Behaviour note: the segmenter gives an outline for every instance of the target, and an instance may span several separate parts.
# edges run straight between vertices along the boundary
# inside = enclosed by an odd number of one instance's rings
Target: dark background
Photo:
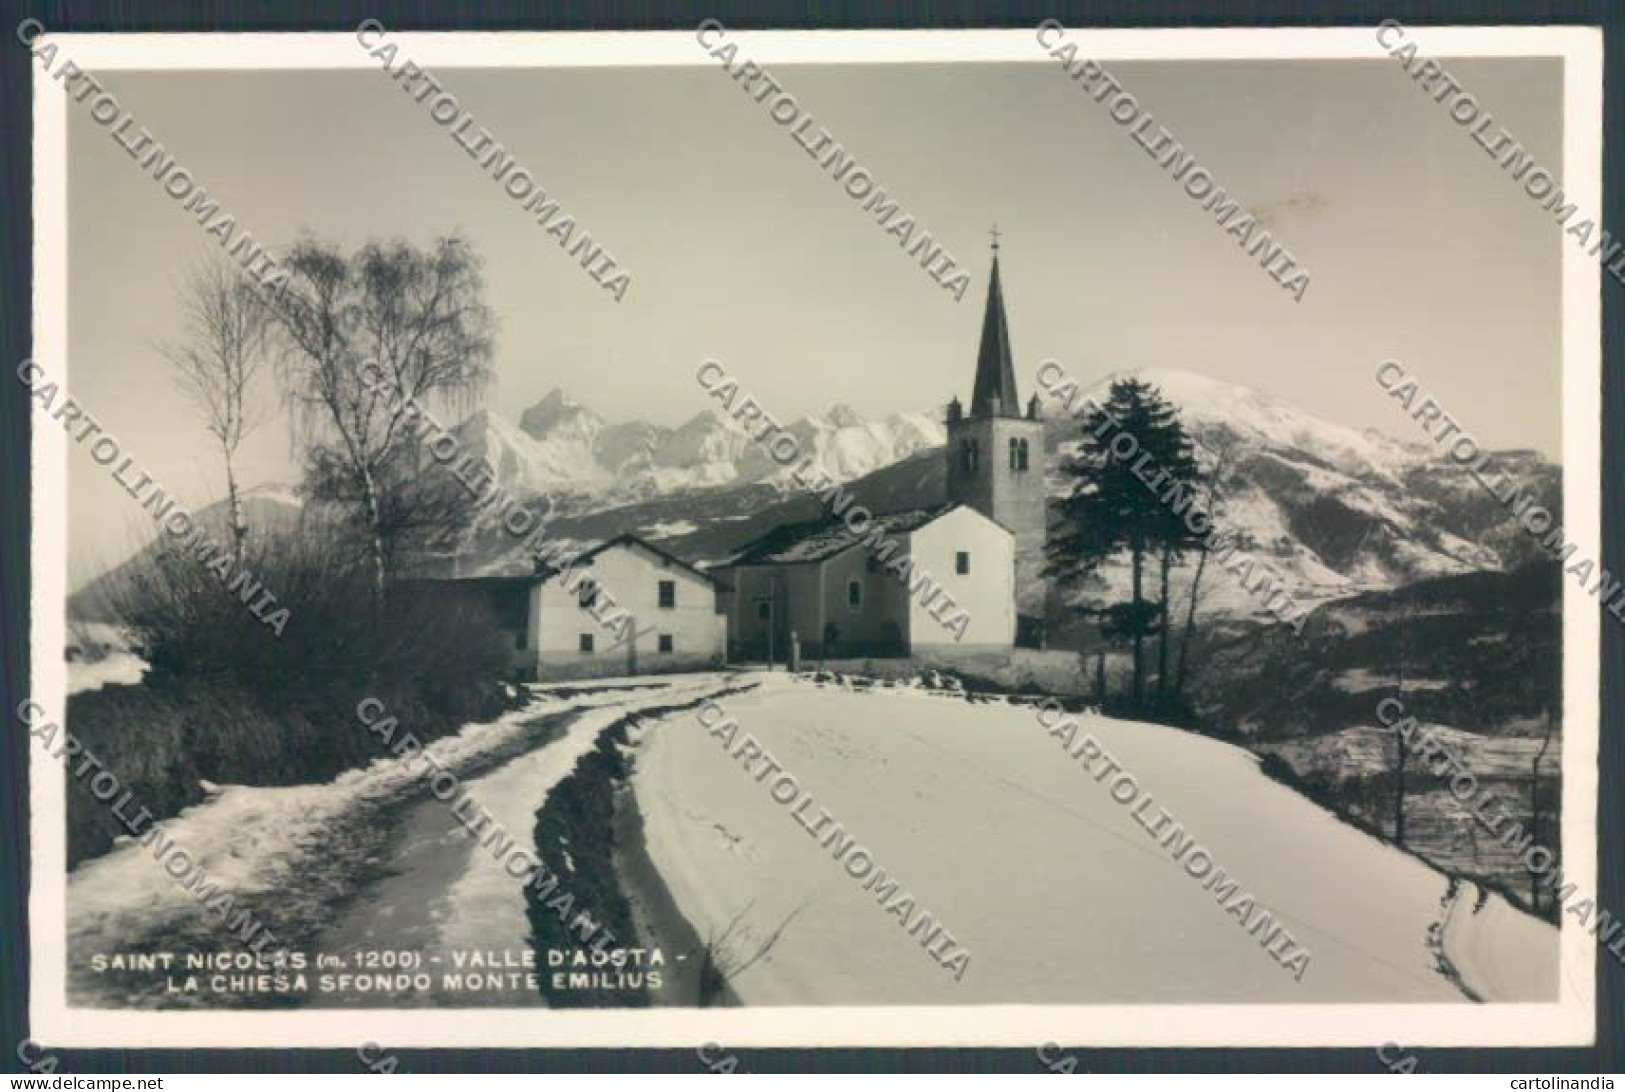
[[[735,29],[798,29],[1033,27],[1047,17],[1070,27],[1373,26],[1388,17],[1409,25],[1599,24],[1605,32],[1603,221],[1617,236],[1625,226],[1625,196],[1615,142],[1621,134],[1625,2],[1618,0],[1555,2],[1226,2],[1222,0],[1055,0],[1046,4],[892,3],[689,2],[604,4],[333,2],[314,3],[96,2],[52,3],[0,0],[0,205],[6,217],[0,239],[0,334],[7,373],[31,353],[31,57],[12,32],[19,20],[32,16],[54,32],[351,30],[364,18],[376,18],[393,30],[688,30],[710,16]],[[28,1036],[28,735],[12,711],[28,692],[30,426],[25,386],[0,380],[0,665],[0,874],[0,1070],[20,1070],[15,1046]],[[1625,967],[1599,949],[1598,1045],[1590,1048],[1505,1050],[1414,1048],[1418,1072],[1484,1072],[1520,1075],[1625,1071]],[[1122,1049],[1076,1051],[1079,1072],[1384,1072],[1373,1042],[1369,1048],[1328,1050]],[[1026,1049],[799,1049],[734,1051],[742,1071],[1043,1072],[1035,1045]],[[354,1050],[57,1050],[59,1073],[364,1071]],[[1599,905],[1625,915],[1625,790],[1625,732],[1621,731],[1622,626],[1603,615]],[[704,1072],[695,1049],[626,1050],[398,1050],[401,1072],[640,1071]],[[1625,573],[1625,552],[1620,543],[1621,483],[1625,476],[1625,362],[1621,358],[1624,284],[1603,273],[1603,552],[1600,561],[1613,574]],[[1399,1019],[1392,1036],[1402,1040],[1406,1027]]]

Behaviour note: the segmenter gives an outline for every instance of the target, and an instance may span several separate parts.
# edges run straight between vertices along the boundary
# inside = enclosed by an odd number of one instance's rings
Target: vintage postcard
[[[349,32],[300,35],[76,35],[24,20],[35,91],[36,345],[15,373],[34,405],[34,669],[20,717],[32,742],[32,1036],[59,1046],[493,1047],[890,1045],[1070,1045],[1533,1046],[1592,1042],[1597,960],[1625,959],[1625,908],[1599,904],[1596,823],[1600,628],[1625,622],[1625,586],[1600,565],[1599,288],[1625,274],[1625,243],[1601,228],[1601,33],[1583,28],[1090,31],[1060,23],[978,32],[741,32],[717,20],[661,34],[419,34],[367,19]]]

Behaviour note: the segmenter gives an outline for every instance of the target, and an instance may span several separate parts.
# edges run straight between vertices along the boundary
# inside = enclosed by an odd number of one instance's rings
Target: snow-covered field
[[[1480,910],[1472,884],[1451,899],[1447,879],[1410,856],[1362,834],[1259,772],[1255,759],[1238,748],[1172,729],[1089,717],[1084,728],[1312,953],[1301,982],[1275,961],[1203,887],[1039,725],[1033,708],[883,687],[860,692],[771,675],[760,688],[722,703],[747,731],[973,954],[961,981],[944,971],[761,783],[687,712],[645,729],[634,781],[650,854],[684,916],[703,937],[740,914],[757,937],[801,908],[775,949],[731,983],[745,1004],[1462,1001],[1463,993],[1442,971],[1440,948],[1469,990],[1488,1000],[1554,999],[1557,988],[1557,932],[1492,896]],[[1430,944],[1430,928],[1443,924],[1442,943]]]

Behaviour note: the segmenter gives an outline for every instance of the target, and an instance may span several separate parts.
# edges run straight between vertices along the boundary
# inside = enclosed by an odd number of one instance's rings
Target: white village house
[[[726,618],[721,612],[717,581],[703,571],[633,535],[625,533],[579,555],[563,567],[547,567],[527,576],[466,578],[437,583],[460,594],[483,598],[511,642],[514,672],[525,678],[562,679],[695,670],[721,665],[727,645]]]

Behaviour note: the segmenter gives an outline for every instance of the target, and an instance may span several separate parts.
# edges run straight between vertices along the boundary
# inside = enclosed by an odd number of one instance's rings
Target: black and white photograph
[[[1373,1072],[1411,1072],[1416,1048],[1587,1046],[1597,1035],[1598,966],[1625,961],[1625,909],[1601,898],[1598,820],[1601,631],[1625,623],[1625,586],[1602,557],[1600,298],[1625,279],[1625,239],[1602,230],[1602,32],[1587,27],[1417,27],[1396,19],[1325,30],[1097,30],[1050,19],[1021,30],[811,32],[737,29],[724,20],[641,33],[424,33],[374,18],[325,34],[73,34],[27,18],[14,28],[34,86],[34,345],[13,374],[32,420],[32,673],[12,720],[29,748],[31,1069],[50,1043],[82,1047],[344,1047],[377,1072],[400,1047],[686,1047],[712,1072],[744,1047],[1024,1047],[1034,1072],[1082,1071],[1065,1046],[1364,1047]]]

